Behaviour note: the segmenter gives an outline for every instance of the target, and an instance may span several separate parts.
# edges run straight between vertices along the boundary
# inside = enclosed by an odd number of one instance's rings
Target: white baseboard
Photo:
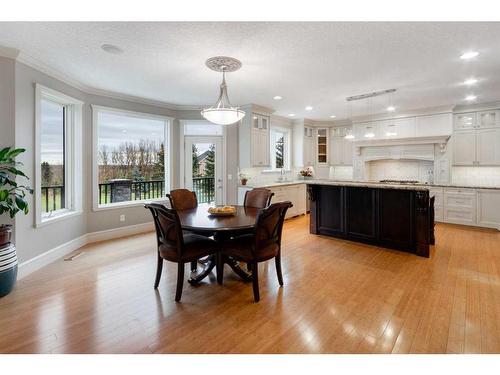
[[[18,273],[18,280],[23,278],[32,273],[64,256],[70,253],[87,244],[87,235],[83,235],[77,238],[60,245],[48,251],[26,261],[19,264]]]
[[[93,232],[87,234],[87,243],[91,243],[113,239],[142,233],[155,230],[153,222],[149,222],[145,223],[116,228],[102,231]]]
[[[134,235],[147,232],[154,230],[154,223],[150,222],[146,223],[133,225],[117,228],[107,230],[88,233],[58,246],[50,250],[24,262],[19,264],[18,275],[18,280],[61,258],[87,244]]]

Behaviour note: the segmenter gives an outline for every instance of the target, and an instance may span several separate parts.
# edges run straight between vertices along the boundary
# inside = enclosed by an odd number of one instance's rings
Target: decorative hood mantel
[[[356,140],[352,142],[355,150],[355,155],[361,155],[362,148],[388,148],[402,150],[402,158],[404,158],[405,148],[409,150],[432,148],[435,144],[439,145],[440,152],[443,153],[446,151],[446,145],[451,135],[444,135],[440,136],[415,137],[407,138],[378,139],[362,140]],[[396,148],[391,146],[400,146]],[[390,157],[394,159],[399,157]],[[383,151],[381,154],[385,154]],[[426,156],[424,159],[428,159]],[[421,147],[414,147],[419,146]]]

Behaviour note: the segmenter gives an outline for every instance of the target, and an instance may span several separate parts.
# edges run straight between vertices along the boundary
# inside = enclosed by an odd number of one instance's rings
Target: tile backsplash
[[[366,168],[365,175],[367,180],[378,181],[387,179],[406,180],[414,180],[422,182],[428,182],[432,177],[434,167],[434,163],[431,161],[407,160],[377,160],[377,161],[366,162]]]
[[[455,185],[475,186],[494,187],[500,187],[500,167],[481,167],[477,166],[475,167],[452,167],[452,184]]]

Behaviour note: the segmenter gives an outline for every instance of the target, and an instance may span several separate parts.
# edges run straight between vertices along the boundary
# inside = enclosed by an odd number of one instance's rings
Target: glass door
[[[185,188],[196,192],[198,203],[206,203],[222,205],[222,187],[223,189],[221,152],[222,148],[222,141],[221,137],[213,136],[197,137],[185,136],[185,180],[184,182]]]

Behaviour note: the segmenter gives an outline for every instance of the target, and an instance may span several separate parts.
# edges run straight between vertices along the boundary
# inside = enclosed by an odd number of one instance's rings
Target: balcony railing
[[[163,180],[152,180],[150,181],[118,181],[99,184],[99,205],[127,201],[153,199],[165,197],[164,182]]]
[[[198,203],[209,203],[215,201],[215,190],[214,177],[193,177],[193,190],[196,192]]]
[[[56,185],[54,186],[49,186],[41,187],[41,204],[42,212],[47,213],[51,211],[54,211],[65,208],[65,190],[64,185]]]
[[[123,181],[118,181],[99,184],[99,205],[127,201],[154,199],[165,197],[166,194],[163,180],[139,181]],[[65,208],[65,189],[63,185],[47,186],[41,188],[42,205],[42,211],[47,213],[53,211]],[[213,177],[195,177],[193,180],[193,189],[197,195],[198,203],[209,203],[215,201],[215,186]]]

